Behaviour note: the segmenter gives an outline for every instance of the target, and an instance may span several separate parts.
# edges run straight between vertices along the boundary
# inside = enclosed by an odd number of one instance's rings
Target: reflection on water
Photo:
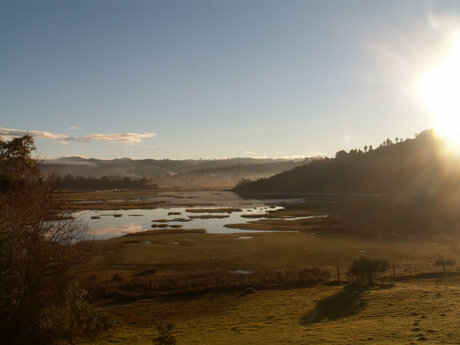
[[[104,239],[121,236],[135,232],[167,228],[177,228],[182,227],[188,229],[205,229],[209,233],[219,234],[230,233],[247,233],[260,231],[242,230],[225,228],[224,224],[245,223],[249,220],[241,216],[245,214],[256,214],[265,215],[270,211],[278,210],[284,208],[275,204],[283,202],[298,202],[303,199],[292,199],[246,200],[241,199],[233,193],[223,191],[219,195],[208,192],[193,192],[193,197],[199,196],[199,202],[205,201],[215,205],[207,206],[168,207],[152,209],[108,210],[101,211],[91,210],[76,212],[74,216],[88,224],[92,236],[96,239]],[[229,213],[224,212],[220,213],[215,212],[209,213],[205,211],[214,208],[236,208],[242,210]],[[193,209],[193,212],[187,212],[187,210]],[[184,194],[184,198],[191,198]],[[203,212],[196,212],[202,208]]]
[[[230,229],[224,227],[225,224],[240,223],[244,223],[249,219],[241,217],[248,209],[242,209],[242,211],[233,212],[229,214],[211,213],[198,213],[204,218],[196,218],[197,212],[187,212],[185,207],[180,208],[161,208],[150,210],[143,209],[127,210],[116,210],[118,217],[107,217],[115,211],[82,211],[74,214],[77,218],[88,224],[91,234],[97,239],[104,239],[112,237],[122,236],[126,234],[146,230],[150,230],[166,228],[175,228],[184,227],[188,229],[205,229],[209,233],[227,233],[254,232],[247,230]],[[172,216],[167,216],[170,211],[175,212],[180,212],[185,217],[179,218]],[[257,212],[261,212],[264,207],[256,207]],[[282,209],[282,207],[278,207],[268,209],[273,210]],[[136,211],[136,217],[128,216]],[[226,216],[224,217],[217,217],[215,216]]]
[[[96,238],[101,238],[116,237],[125,235],[131,233],[137,232],[142,230],[142,226],[137,224],[127,224],[129,225],[117,226],[112,226],[104,227],[100,228],[90,227],[91,231],[91,234]]]

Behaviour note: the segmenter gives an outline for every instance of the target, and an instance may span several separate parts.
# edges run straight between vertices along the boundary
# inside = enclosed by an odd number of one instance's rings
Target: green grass
[[[172,322],[176,325],[178,345],[197,344],[223,345],[230,344],[363,344],[458,344],[460,340],[460,331],[458,324],[460,313],[460,280],[458,276],[444,280],[440,285],[436,280],[420,280],[414,279],[396,283],[392,286],[356,292],[354,296],[343,296],[344,287],[319,285],[310,288],[266,290],[250,294],[233,293],[219,294],[206,294],[193,297],[153,299],[147,299],[125,304],[109,304],[103,308],[119,316],[124,320],[124,325],[109,334],[102,336],[101,340],[90,342],[97,345],[118,344],[144,345],[152,343],[152,339],[157,336],[156,323]],[[331,300],[342,301],[342,307],[350,308],[349,312],[335,313],[337,308],[333,305],[328,307]],[[307,321],[311,315],[320,310],[322,317],[312,322]]]

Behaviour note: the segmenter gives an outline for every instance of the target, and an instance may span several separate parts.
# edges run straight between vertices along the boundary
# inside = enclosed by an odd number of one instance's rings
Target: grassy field
[[[441,282],[434,279],[412,279],[384,285],[368,290],[351,290],[338,286],[317,285],[309,288],[263,290],[252,294],[230,293],[212,293],[189,297],[139,300],[131,303],[109,304],[104,309],[120,316],[124,323],[119,328],[97,340],[81,344],[131,344],[135,345],[152,344],[152,340],[158,335],[155,327],[156,323],[172,322],[175,326],[178,344],[313,344],[460,344],[460,280],[458,276],[445,279]]]
[[[137,190],[133,191],[127,190],[118,191],[112,190],[81,192],[62,192],[61,195],[66,202],[69,209],[74,210],[117,210],[140,209],[152,209],[157,207],[172,206],[183,206],[187,207],[196,206],[213,206],[213,203],[193,202],[181,202],[182,199],[199,199],[198,197],[190,196],[184,197],[184,192],[168,189],[163,190]],[[161,198],[161,200],[155,200],[155,198]]]
[[[396,263],[398,272],[408,272],[410,265],[413,273],[430,271],[435,269],[432,265],[439,257],[452,256],[458,260],[458,255],[453,253],[448,242],[443,242],[438,238],[426,238],[418,239],[411,237],[388,239],[365,239],[333,234],[314,234],[295,232],[258,232],[246,234],[169,233],[165,231],[160,233],[153,231],[148,234],[134,235],[102,241],[96,241],[95,246],[97,256],[86,267],[91,271],[119,271],[112,266],[129,266],[133,268],[124,273],[128,274],[148,268],[156,268],[157,272],[166,271],[174,271],[179,272],[203,269],[207,270],[224,269],[300,269],[314,266],[334,269],[338,266],[344,269],[355,259],[361,256],[367,256],[385,259]],[[250,237],[245,239],[239,237]]]
[[[92,258],[81,269],[80,273],[90,294],[98,299],[109,299],[140,298],[153,295],[174,294],[193,291],[216,291],[232,289],[243,289],[249,285],[258,288],[271,288],[280,284],[289,287],[308,284],[316,281],[335,280],[339,268],[341,281],[346,280],[347,269],[353,260],[363,256],[388,260],[395,265],[396,277],[412,276],[420,273],[441,272],[442,268],[433,264],[440,258],[453,258],[458,263],[460,258],[447,243],[441,244],[434,239],[401,238],[389,240],[373,240],[334,235],[316,235],[299,232],[283,232],[279,233],[259,232],[248,234],[221,234],[193,233],[176,229],[170,230],[145,232],[114,239],[96,242]],[[459,267],[448,267],[446,272],[457,272]],[[391,268],[384,274],[388,277],[392,276]]]
[[[460,290],[460,254],[449,237],[437,236],[392,235],[385,237],[367,238],[326,228],[325,218],[291,219],[282,217],[301,217],[324,214],[323,206],[292,205],[287,209],[272,212],[263,219],[254,219],[249,223],[231,226],[251,230],[283,230],[279,232],[257,232],[226,234],[212,234],[173,229],[160,231],[155,230],[113,239],[96,241],[86,264],[80,268],[80,273],[91,294],[98,299],[99,307],[120,317],[120,325],[97,339],[80,344],[151,344],[158,335],[156,325],[171,322],[175,325],[178,344],[416,344],[459,344]],[[346,278],[347,269],[353,260],[363,256],[371,258],[385,259],[395,266],[396,280],[392,279],[392,268],[385,273],[381,284],[369,289],[354,289],[334,282],[338,267],[342,283]],[[291,273],[314,272],[313,267],[319,268],[320,273],[311,275],[315,280],[301,284],[284,279]],[[452,258],[457,265],[448,267],[443,279],[439,279],[442,268],[434,264],[441,258]],[[262,277],[275,273],[279,280],[256,285],[247,277]],[[111,193],[96,196],[93,192],[93,201],[107,205],[113,201]],[[127,206],[140,202],[133,194],[127,194],[122,202]],[[327,279],[322,272],[331,272]]]
[[[267,218],[255,220],[250,220],[246,223],[226,224],[225,227],[230,229],[251,230],[283,231],[295,231],[308,232],[319,231],[324,233],[328,229],[324,227],[324,218],[300,219],[270,219],[274,217],[267,217]],[[255,218],[254,215],[248,215],[243,218]]]

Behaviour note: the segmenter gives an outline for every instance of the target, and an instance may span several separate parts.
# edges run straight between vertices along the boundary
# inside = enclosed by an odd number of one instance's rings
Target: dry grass
[[[266,219],[262,219],[255,221],[250,221],[246,223],[226,224],[225,227],[228,228],[244,230],[257,230],[280,231],[313,231],[322,232],[326,231],[323,225],[325,221],[323,218],[301,219],[292,220],[288,219],[272,219],[268,218]]]
[[[306,268],[316,267],[329,270],[335,275],[336,267],[340,268],[343,277],[352,260],[362,256],[367,256],[389,260],[396,263],[397,276],[442,270],[432,264],[440,257],[453,257],[458,263],[460,258],[458,254],[454,254],[448,243],[442,244],[439,239],[400,238],[387,240],[373,240],[334,235],[314,235],[306,233],[252,233],[248,239],[239,239],[242,234],[232,234],[218,235],[202,233],[191,233],[185,229],[160,230],[147,231],[120,238],[95,242],[95,257],[85,265],[84,271],[95,276],[100,283],[118,273],[128,280],[138,272],[148,269],[155,269],[157,275],[166,274],[178,274],[190,272],[209,272],[237,270],[264,271],[284,270],[289,271],[299,271]]]
[[[214,219],[227,218],[230,216],[228,215],[224,215],[212,214],[210,215],[192,215],[188,217],[191,219]]]
[[[168,225],[171,227],[160,230],[146,230],[138,232],[126,234],[124,237],[143,236],[152,236],[176,234],[197,233],[206,233],[206,229],[177,229],[182,225]],[[135,242],[129,241],[128,244],[138,243],[139,242]]]
[[[224,213],[241,212],[242,210],[238,208],[224,207],[222,208],[193,208],[187,209],[184,211],[191,213]]]
[[[120,191],[109,190],[105,191],[77,192],[62,192],[61,196],[66,203],[69,209],[74,210],[118,210],[141,209],[152,209],[163,206],[182,206],[186,207],[205,206],[213,206],[213,203],[179,203],[163,200],[144,200],[146,199],[157,198],[184,199],[184,196],[172,194],[163,194],[166,190],[124,190]],[[186,197],[189,199],[198,197]]]
[[[139,345],[150,344],[157,335],[155,323],[174,322],[178,331],[178,344],[407,344],[423,342],[430,344],[460,344],[458,322],[460,315],[460,279],[458,275],[449,276],[440,282],[434,279],[417,279],[414,275],[423,272],[440,271],[441,267],[435,267],[433,262],[442,257],[451,257],[460,263],[460,254],[453,249],[448,239],[440,237],[395,236],[387,239],[368,239],[324,232],[323,218],[305,220],[271,219],[286,216],[310,216],[311,212],[300,206],[288,210],[271,212],[265,219],[248,223],[248,229],[271,230],[298,230],[303,232],[259,232],[248,234],[218,234],[195,233],[173,230],[155,230],[95,243],[95,256],[81,269],[84,276],[91,276],[93,284],[123,284],[136,288],[136,282],[167,281],[172,277],[192,275],[204,281],[218,272],[245,270],[258,272],[295,271],[313,267],[329,270],[335,277],[336,267],[340,269],[342,280],[352,260],[364,256],[388,260],[396,265],[396,273],[400,280],[371,290],[343,290],[342,286],[317,285],[309,288],[273,288],[250,294],[235,291],[155,298],[105,305],[104,308],[122,317],[125,323],[103,340],[90,342],[97,345],[105,345],[114,343]],[[210,212],[207,208],[194,211],[199,212]]]

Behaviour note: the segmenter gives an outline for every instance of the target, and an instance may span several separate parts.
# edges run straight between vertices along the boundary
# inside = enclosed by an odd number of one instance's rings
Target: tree
[[[388,269],[388,262],[384,260],[374,259],[369,259],[365,257],[360,257],[362,258],[354,260],[349,268],[348,275],[350,277],[359,283],[366,283],[371,286],[379,276]]]
[[[335,158],[338,159],[343,159],[347,157],[348,155],[346,151],[345,150],[341,150],[337,152],[336,151]]]
[[[7,141],[0,140],[0,297],[0,332],[3,341],[9,344],[44,344],[52,342],[58,335],[66,330],[65,321],[69,320],[70,314],[64,314],[65,306],[71,296],[72,277],[69,273],[69,269],[80,261],[81,255],[79,241],[85,237],[85,227],[74,220],[70,211],[66,209],[60,197],[55,191],[55,177],[44,178],[39,170],[37,160],[31,156],[35,148],[33,138],[29,135]]]
[[[8,191],[24,189],[27,182],[32,182],[35,184],[42,182],[42,177],[37,164],[36,160],[32,159],[31,156],[32,151],[35,150],[34,142],[32,137],[28,135],[21,138],[14,138],[10,141],[4,141],[0,140],[0,192],[4,193]]]

